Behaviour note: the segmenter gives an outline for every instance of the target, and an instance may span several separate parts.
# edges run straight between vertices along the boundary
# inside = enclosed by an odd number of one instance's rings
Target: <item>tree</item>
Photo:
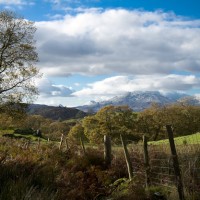
[[[182,103],[177,103],[164,106],[153,105],[149,108],[139,113],[137,126],[138,132],[142,133],[146,133],[148,137],[150,140],[154,140],[163,139],[167,137],[166,134],[165,126],[169,124],[173,127],[173,131],[176,137],[177,136],[181,136],[195,133],[199,131],[200,131],[200,127],[199,123],[200,119],[200,107],[191,105],[184,104],[181,102]]]
[[[84,133],[91,143],[95,144],[99,144],[103,142],[102,137],[102,135],[100,129],[100,125],[98,120],[96,116],[97,115],[91,115],[93,116],[88,116],[84,118],[82,122],[82,126],[84,127]]]
[[[83,128],[81,123],[80,122],[78,123],[70,129],[68,136],[69,138],[73,140],[74,139],[77,141],[79,141],[83,151],[83,154],[86,155],[85,147],[84,145],[84,141],[87,140],[86,136],[84,134],[84,128]]]
[[[31,99],[33,95],[37,94],[37,90],[34,84],[33,78],[37,76],[40,73],[34,65],[38,60],[38,56],[36,52],[34,36],[36,29],[33,22],[28,21],[19,16],[13,12],[9,11],[1,11],[0,14],[0,103],[3,104],[10,102],[18,103],[26,100],[27,101]]]
[[[105,164],[106,166],[110,166],[111,165],[112,155],[111,141],[111,137],[113,136],[116,131],[116,127],[114,125],[114,120],[113,120],[115,115],[115,111],[114,106],[107,106],[101,109],[97,112],[96,116],[99,122],[100,132],[100,133],[104,135],[104,154]]]
[[[107,106],[97,111],[96,115],[87,117],[83,119],[83,125],[85,130],[85,134],[87,135],[89,139],[95,140],[96,139],[102,141],[98,138],[104,136],[104,157],[106,166],[109,166],[111,163],[111,136],[112,138],[113,139],[120,139],[124,149],[124,152],[128,170],[130,180],[132,178],[133,172],[132,166],[130,160],[130,158],[125,140],[128,138],[136,140],[138,140],[138,136],[136,136],[133,132],[135,127],[135,123],[137,115],[127,106]]]
[[[144,134],[145,133],[146,133],[149,139],[151,140],[164,139],[161,137],[164,137],[165,131],[163,128],[165,124],[165,121],[167,113],[166,114],[167,107],[158,105],[158,104],[155,103],[151,105],[151,107],[146,109],[138,114],[137,131]]]
[[[114,116],[114,120],[113,122],[117,128],[117,129],[119,132],[120,137],[124,152],[126,162],[128,171],[129,179],[132,180],[133,176],[133,169],[131,161],[129,152],[128,151],[127,144],[125,138],[132,133],[135,127],[135,123],[137,115],[127,106],[119,106],[114,108],[113,107],[115,115]]]

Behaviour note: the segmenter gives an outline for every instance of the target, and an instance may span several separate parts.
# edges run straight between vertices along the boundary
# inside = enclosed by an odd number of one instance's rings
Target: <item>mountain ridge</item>
[[[31,115],[40,115],[46,118],[52,119],[55,120],[66,120],[74,118],[81,118],[87,115],[85,112],[80,110],[76,108],[72,108],[61,106],[63,105],[55,106],[51,106],[39,104],[29,104],[26,112]]]
[[[129,92],[123,95],[112,97],[111,99],[103,101],[98,102],[92,101],[89,105],[85,105],[76,107],[76,108],[85,112],[96,112],[100,109],[105,106],[112,105],[116,106],[123,105],[127,105],[135,111],[141,111],[151,106],[152,103],[157,103],[161,105],[165,105],[178,102],[184,99],[185,98],[190,98],[197,101],[194,103],[197,104],[200,102],[194,97],[187,94],[173,92],[175,93],[165,93],[165,94],[158,91],[144,91],[146,92],[141,91],[137,91],[135,92]]]

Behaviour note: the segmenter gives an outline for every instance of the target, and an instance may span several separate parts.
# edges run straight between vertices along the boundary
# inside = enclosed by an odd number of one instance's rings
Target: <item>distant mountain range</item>
[[[139,91],[135,92],[131,92],[124,94],[126,95],[117,96],[105,101],[97,102],[93,101],[88,105],[78,106],[77,109],[79,109],[85,112],[96,112],[103,107],[109,105],[119,106],[120,105],[127,105],[135,111],[141,111],[151,106],[152,103],[157,103],[161,105],[164,105],[178,102],[188,98],[192,104],[200,104],[200,101],[195,97],[180,93],[169,93],[163,94],[159,92],[155,91],[147,91],[145,92]]]
[[[27,109],[27,113],[31,115],[40,115],[46,118],[52,119],[55,120],[65,120],[75,118],[81,118],[87,115],[86,113],[76,108],[71,108],[60,106],[62,105],[55,107],[57,106],[51,106],[36,104],[30,104]]]
[[[200,100],[193,96],[185,95],[187,94],[175,93],[171,93],[163,94],[159,92],[155,91],[148,91],[146,92],[131,92],[127,93],[124,95],[114,97],[108,100],[99,102],[91,101],[89,105],[77,106],[79,107],[74,108],[70,108],[62,106],[63,105],[57,106],[51,106],[36,104],[32,104],[28,105],[27,112],[28,114],[33,115],[40,115],[46,118],[49,118],[55,120],[65,120],[75,118],[81,118],[85,116],[87,116],[87,112],[96,112],[100,109],[105,106],[112,105],[116,106],[123,105],[127,105],[135,111],[141,111],[151,106],[152,103],[157,103],[161,105],[164,105],[178,102],[185,101],[185,99],[189,99],[190,104],[196,105],[200,105]]]

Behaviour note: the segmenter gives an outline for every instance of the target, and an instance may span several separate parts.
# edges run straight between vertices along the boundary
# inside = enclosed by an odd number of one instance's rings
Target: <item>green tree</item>
[[[9,11],[1,11],[0,14],[0,100],[1,104],[12,102],[16,103],[21,102],[26,100],[27,101],[31,99],[33,95],[37,94],[37,90],[34,84],[33,78],[37,76],[40,73],[34,65],[38,60],[38,56],[36,52],[34,36],[36,29],[33,22],[28,21],[19,16],[13,12]]]

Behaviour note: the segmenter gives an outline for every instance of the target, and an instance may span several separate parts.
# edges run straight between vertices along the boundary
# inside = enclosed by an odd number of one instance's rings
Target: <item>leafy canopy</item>
[[[37,94],[37,90],[34,84],[33,78],[39,74],[38,69],[34,65],[38,60],[38,56],[36,52],[34,36],[36,29],[33,22],[28,21],[19,16],[13,12],[9,11],[1,11],[0,14],[0,100],[1,104],[9,102],[13,102],[18,103],[27,100],[25,101],[31,100],[33,95]]]

